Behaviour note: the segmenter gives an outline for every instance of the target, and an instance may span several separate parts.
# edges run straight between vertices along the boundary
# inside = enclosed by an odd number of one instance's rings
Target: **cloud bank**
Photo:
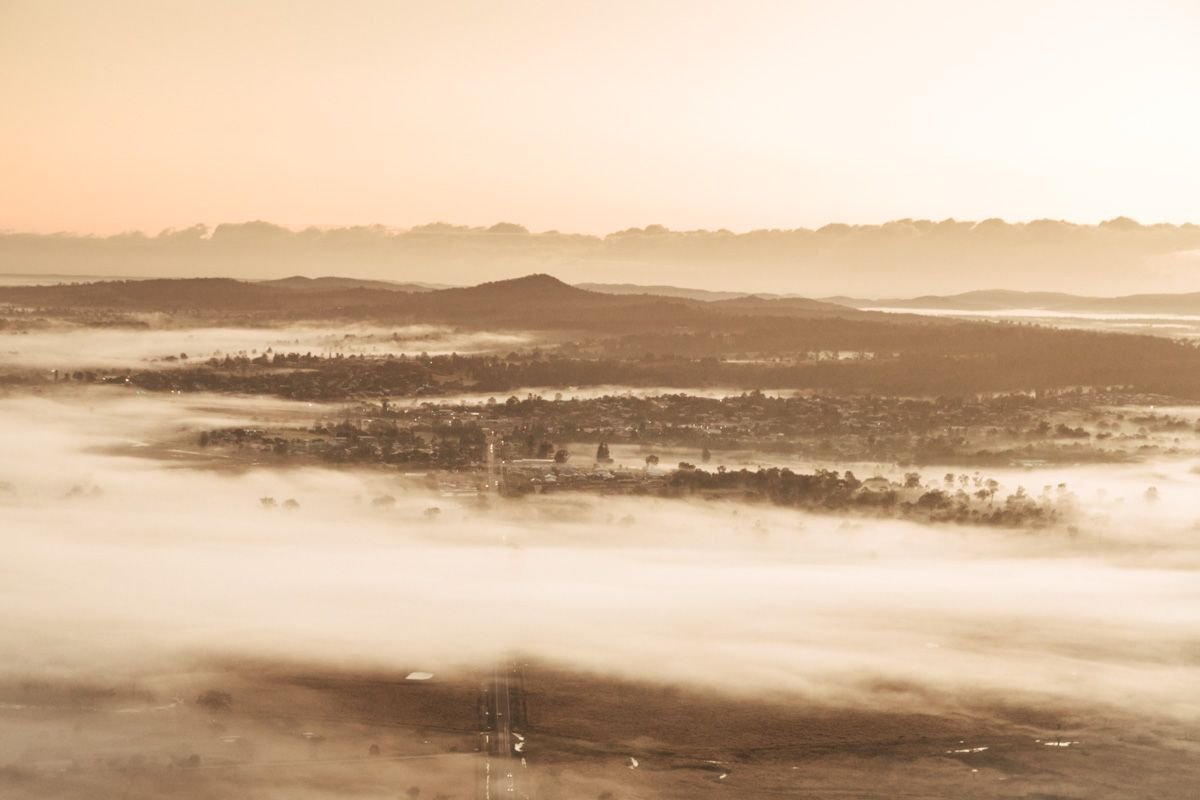
[[[897,220],[880,225],[830,225],[817,229],[775,229],[735,233],[725,230],[672,231],[657,225],[625,230],[601,237],[552,231],[535,233],[510,222],[482,228],[437,224],[402,230],[377,226],[292,230],[261,221],[164,231],[154,236],[134,233],[105,237],[0,233],[0,272],[69,275],[272,278],[300,274],[468,284],[533,272],[549,272],[567,281],[659,283],[704,288],[783,292],[815,296],[842,294],[878,297],[1002,288],[1111,294],[1200,289],[1200,226],[1140,223],[1121,217],[1093,226],[1045,219],[1030,222]]]

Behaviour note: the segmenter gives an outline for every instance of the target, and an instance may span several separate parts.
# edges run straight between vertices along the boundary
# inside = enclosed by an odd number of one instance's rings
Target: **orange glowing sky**
[[[1193,2],[852,2],[333,2],[65,0],[0,0],[0,229],[107,233],[259,218],[291,226],[378,223],[403,227],[438,220],[477,225],[509,220],[537,229],[601,232],[654,222],[681,229],[791,227],[900,218],[1064,218],[1087,223],[1124,214],[1145,221],[1200,221],[1200,4]]]

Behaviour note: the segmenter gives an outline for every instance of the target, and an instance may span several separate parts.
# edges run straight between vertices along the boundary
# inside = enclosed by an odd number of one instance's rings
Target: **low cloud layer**
[[[1079,532],[1012,532],[819,517],[763,507],[563,496],[478,508],[402,482],[395,474],[317,469],[230,471],[191,468],[132,455],[138,447],[252,415],[311,415],[309,406],[270,400],[253,406],[221,398],[139,396],[100,389],[84,395],[0,398],[0,426],[12,451],[28,455],[0,463],[0,525],[6,555],[0,570],[0,675],[77,675],[149,669],[197,657],[251,656],[391,669],[490,662],[509,650],[601,673],[875,709],[952,706],[977,700],[1044,698],[1185,717],[1200,711],[1195,631],[1200,623],[1200,557],[1191,502],[1200,477],[1181,463],[1007,475],[1032,487],[1065,479],[1090,511]],[[261,508],[265,496],[297,499],[299,509]],[[1150,482],[1160,487],[1157,504],[1141,499]],[[384,493],[398,501],[385,509],[370,502]]]
[[[518,225],[502,223],[485,229],[439,224],[399,231],[379,226],[294,230],[263,222],[200,226],[148,236],[138,233],[104,237],[0,233],[0,272],[72,275],[192,277],[202,275],[267,278],[303,274],[467,284],[533,272],[549,272],[567,281],[657,283],[717,289],[882,297],[1000,288],[1118,294],[1152,291],[1196,291],[1195,270],[1200,260],[1200,228],[1195,225],[1145,225],[1120,217],[1094,226],[1045,219],[1028,222],[899,220],[880,225],[829,225],[818,229],[760,230],[737,234],[725,230],[674,231],[655,225],[612,233],[604,237],[554,232],[533,233]],[[728,283],[736,273],[738,286]]]

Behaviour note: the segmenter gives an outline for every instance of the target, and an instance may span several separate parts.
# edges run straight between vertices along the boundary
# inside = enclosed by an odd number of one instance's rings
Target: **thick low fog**
[[[0,397],[0,423],[9,456],[0,463],[0,521],[5,555],[0,574],[0,677],[129,674],[209,657],[246,656],[397,670],[492,662],[509,651],[599,673],[875,709],[951,708],[975,702],[1042,698],[1181,716],[1200,712],[1200,677],[1195,633],[1200,627],[1200,536],[1192,502],[1200,477],[1185,462],[1005,475],[1030,487],[1067,481],[1085,508],[1076,530],[1005,531],[815,516],[769,507],[562,495],[481,504],[445,497],[391,473],[317,469],[228,470],[137,455],[154,443],[191,437],[197,428],[266,413],[311,419],[312,406],[272,401],[253,407],[213,397],[161,397],[98,389],[86,394]],[[1156,502],[1143,496],[1150,483],[1159,488]]]
[[[57,327],[0,333],[0,365],[52,369],[124,369],[179,364],[181,355],[196,361],[240,355],[256,356],[268,351],[310,353],[325,356],[341,354],[374,356],[399,355],[505,352],[528,345],[530,338],[520,333],[470,332],[426,325],[383,328],[364,326],[317,327],[255,328],[160,328],[148,330],[136,328]]]

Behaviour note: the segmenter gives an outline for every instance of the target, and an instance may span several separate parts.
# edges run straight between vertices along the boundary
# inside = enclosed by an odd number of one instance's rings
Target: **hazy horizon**
[[[1120,216],[1092,226],[1045,218],[1028,222],[899,219],[879,225],[829,224],[816,229],[673,230],[658,224],[612,232],[603,236],[557,231],[534,232],[517,223],[503,222],[484,227],[436,223],[404,229],[376,225],[293,229],[261,220],[105,236],[0,232],[0,272],[17,275],[273,278],[334,275],[366,279],[465,285],[545,272],[571,283],[629,283],[727,291],[733,289],[729,270],[736,269],[741,290],[810,296],[907,297],[988,289],[1014,289],[1106,295],[1200,291],[1200,225],[1143,224]]]
[[[381,220],[404,228],[437,218],[480,225],[507,218],[540,230],[611,231],[657,222],[673,229],[776,228],[921,217],[1105,220],[1120,216],[1177,222],[1200,219],[1200,164],[1191,151],[1200,129],[1192,104],[1200,62],[1193,35],[1200,13],[1192,3],[1144,3],[1134,15],[1121,3],[1031,2],[986,5],[939,1],[842,5],[766,0],[747,10],[734,4],[681,2],[584,4],[455,2],[435,5],[362,0],[334,7],[314,2],[190,3],[6,1],[0,4],[0,85],[11,113],[0,133],[0,165],[9,191],[0,196],[0,228],[109,234],[206,221],[266,218],[288,226],[346,226]]]
[[[511,0],[0,0],[0,442],[0,600],[0,799],[5,800],[566,800],[753,798],[1193,800],[1200,780],[1200,356],[1200,2],[857,0]]]
[[[729,3],[564,5],[549,2],[416,4],[363,0],[335,9],[313,2],[184,3],[0,1],[0,84],[11,113],[0,133],[0,272],[148,276],[222,275],[261,278],[306,274],[465,284],[545,271],[571,282],[631,282],[808,295],[905,296],[998,287],[1114,294],[1200,290],[1199,161],[1191,156],[1200,121],[1191,104],[1200,58],[1191,38],[1200,10],[1175,2],[1150,3],[1134,15],[1117,3],[1020,2],[991,7],[933,0],[904,5],[762,2],[750,13]]]

